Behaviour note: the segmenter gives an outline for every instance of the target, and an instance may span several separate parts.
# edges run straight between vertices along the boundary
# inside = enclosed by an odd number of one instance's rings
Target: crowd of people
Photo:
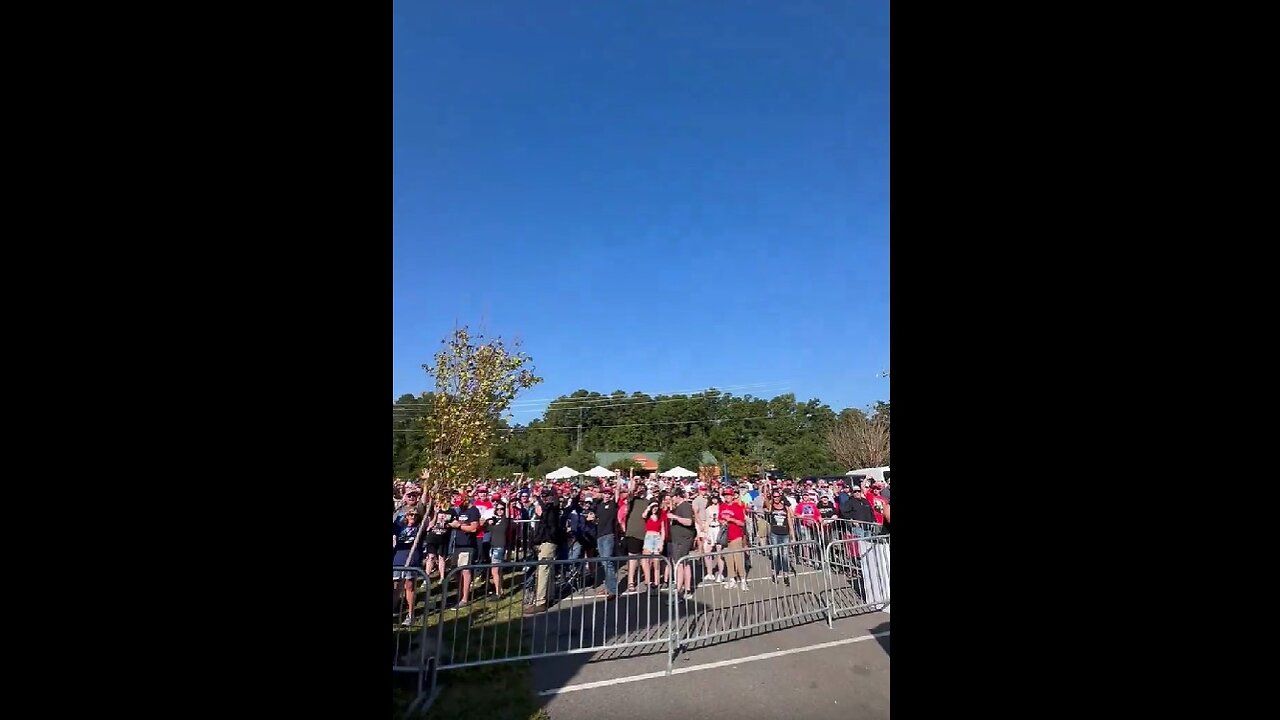
[[[477,567],[509,561],[625,557],[625,562],[600,561],[603,571],[590,579],[598,597],[611,600],[619,595],[667,589],[689,600],[695,587],[691,564],[676,562],[690,555],[702,555],[702,583],[722,583],[726,589],[749,590],[747,547],[817,540],[819,548],[830,542],[888,532],[890,520],[890,484],[867,478],[780,479],[768,477],[688,482],[664,478],[604,478],[586,483],[489,481],[424,498],[420,485],[397,480],[393,488],[393,567],[422,567],[429,583],[434,572],[443,582],[447,566],[461,567],[457,607],[471,603],[473,591],[502,594],[502,574],[497,566],[485,573]],[[527,615],[547,610],[550,566],[537,565],[533,602],[524,608]],[[403,589],[408,608],[414,608],[414,574],[402,571],[392,577]],[[774,581],[790,572],[787,552],[770,552]],[[820,559],[809,555],[814,546],[806,545],[797,561],[816,566]],[[678,568],[679,577],[669,578],[672,567]]]

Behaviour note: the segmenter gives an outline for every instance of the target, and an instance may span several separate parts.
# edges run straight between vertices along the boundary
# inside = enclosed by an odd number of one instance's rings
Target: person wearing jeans
[[[768,532],[768,545],[773,546],[782,546],[789,542],[794,533],[794,514],[783,498],[780,492],[773,494],[770,499],[768,513],[766,518],[769,525]],[[786,576],[791,570],[786,556],[787,552],[785,548],[778,547],[771,550],[774,579],[776,583],[779,575],[783,575],[784,582],[789,585],[789,580]]]
[[[612,558],[615,554],[617,517],[618,513],[618,495],[619,489],[615,487],[611,493],[607,494],[604,488],[597,487],[593,490],[595,498],[594,512],[597,525],[597,550],[599,558]],[[617,596],[617,570],[613,561],[602,560],[601,563],[604,567],[604,585],[596,596],[612,599]]]

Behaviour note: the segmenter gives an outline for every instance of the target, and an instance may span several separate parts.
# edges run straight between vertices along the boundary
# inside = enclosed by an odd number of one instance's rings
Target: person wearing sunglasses
[[[410,508],[405,513],[401,522],[393,520],[393,567],[417,568],[422,567],[421,550],[415,547],[420,528],[418,523],[419,515],[418,510]],[[407,612],[401,624],[408,626],[413,622],[415,574],[407,570],[393,571],[393,586],[401,583],[406,602]]]
[[[782,547],[795,536],[795,519],[794,512],[785,501],[780,491],[772,491],[766,512],[768,525],[768,543],[771,547],[770,553],[772,557],[773,580],[776,584],[780,573],[786,586],[790,585],[788,576],[791,572],[787,557],[787,549]]]
[[[489,561],[495,565],[505,562],[506,552],[513,529],[513,525],[507,513],[508,509],[505,503],[500,502],[493,505],[491,515],[484,523],[484,531],[489,537]],[[492,582],[493,594],[498,597],[502,596],[501,568],[491,566],[490,577]]]

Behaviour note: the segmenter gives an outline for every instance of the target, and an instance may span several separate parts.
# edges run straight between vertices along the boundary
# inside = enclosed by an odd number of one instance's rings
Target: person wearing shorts
[[[421,551],[415,551],[414,546],[419,534],[418,509],[410,508],[405,511],[402,523],[393,521],[393,567],[417,568],[422,566]],[[402,585],[407,609],[402,625],[410,625],[413,621],[415,573],[408,571],[393,571],[393,592],[397,584]]]
[[[658,588],[658,562],[656,557],[661,555],[666,536],[664,524],[666,512],[662,508],[662,501],[656,499],[649,502],[643,514],[645,522],[645,535],[643,541],[641,567],[643,571],[645,584],[652,590]]]
[[[512,529],[511,521],[507,514],[507,506],[500,501],[493,505],[491,516],[485,521],[484,528],[490,539],[489,556],[489,562],[494,565],[502,563],[506,560],[506,550]],[[497,567],[491,567],[490,573],[494,595],[500,596],[502,587],[501,578],[502,570]]]
[[[429,580],[433,567],[437,565],[441,583],[444,579],[446,562],[448,556],[449,543],[452,532],[450,525],[456,518],[456,512],[439,497],[435,503],[433,516],[423,534],[423,539],[426,574]]]
[[[480,530],[480,511],[470,503],[468,498],[463,496],[456,518],[450,525],[455,531],[454,546],[455,550],[454,559],[457,568],[464,568],[469,565],[475,564],[477,560],[477,536]],[[456,607],[462,607],[470,602],[472,571],[468,569],[463,569],[458,573],[461,577],[459,601]]]

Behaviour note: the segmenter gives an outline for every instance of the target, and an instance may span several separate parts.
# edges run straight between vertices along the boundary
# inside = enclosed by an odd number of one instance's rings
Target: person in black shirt
[[[795,536],[794,525],[794,512],[788,505],[780,490],[771,491],[770,499],[766,506],[766,518],[769,526],[768,545],[773,546],[783,546]],[[788,561],[786,548],[778,547],[771,549],[773,572],[773,581],[776,582],[780,573],[783,577],[784,583],[789,586],[789,575],[791,571]]]
[[[593,491],[595,502],[593,509],[597,530],[596,541],[598,556],[602,558],[610,558],[614,556],[617,533],[618,499],[618,488],[597,487]],[[597,593],[598,597],[615,598],[617,593],[617,572],[614,561],[600,561],[604,568],[604,585]]]
[[[825,553],[825,548],[833,539],[833,532],[835,528],[835,522],[838,518],[838,511],[829,495],[825,494],[820,494],[817,505],[820,544],[819,553]]]
[[[544,489],[534,508],[536,526],[533,532],[538,554],[537,559],[542,562],[555,559],[558,547],[563,543],[564,531],[561,509],[554,490],[549,487]],[[547,610],[550,573],[550,565],[541,564],[537,568],[535,603],[523,611],[527,616]]]
[[[840,516],[845,519],[874,525],[875,521],[872,509],[864,494],[855,489],[849,496],[845,503],[840,509]],[[866,529],[870,526],[854,524],[852,531],[852,537],[865,537],[868,533]]]
[[[672,490],[675,506],[669,516],[670,525],[671,549],[670,559],[676,568],[676,575],[674,593],[684,592],[684,600],[692,600],[692,563],[680,563],[680,560],[691,552],[696,534],[695,521],[692,503],[688,497],[684,486],[679,484]]]
[[[493,514],[484,524],[484,531],[490,538],[490,562],[496,565],[505,561],[509,537],[512,532],[513,526],[511,520],[507,515],[507,506],[500,502],[494,505]],[[501,569],[497,567],[492,567],[490,572],[494,595],[498,596],[502,595]]]
[[[434,510],[424,531],[422,541],[424,547],[425,565],[426,575],[430,577],[434,565],[438,565],[440,580],[444,580],[447,559],[452,531],[450,525],[457,517],[456,511],[445,502],[443,497],[439,497],[433,504]]]
[[[480,510],[472,505],[470,499],[464,493],[455,519],[449,526],[458,531],[454,533],[455,562],[457,567],[464,568],[459,573],[462,579],[458,607],[462,607],[469,603],[472,579],[472,572],[467,566],[475,564],[478,559],[476,555],[478,548],[476,539],[481,525]]]

